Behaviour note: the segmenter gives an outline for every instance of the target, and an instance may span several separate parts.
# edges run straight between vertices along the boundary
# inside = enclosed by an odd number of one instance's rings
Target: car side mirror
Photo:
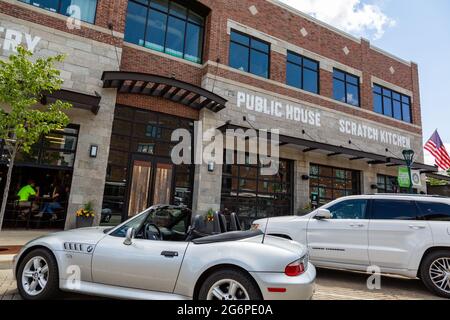
[[[128,228],[126,233],[126,237],[123,243],[123,244],[128,246],[132,244],[135,236],[135,229],[131,227],[129,228]]]
[[[327,209],[318,209],[318,213],[313,217],[318,220],[328,220],[333,218],[333,216],[331,212]]]

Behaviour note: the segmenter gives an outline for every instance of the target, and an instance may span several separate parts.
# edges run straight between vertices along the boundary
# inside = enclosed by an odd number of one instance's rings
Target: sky
[[[369,39],[372,44],[405,60],[418,63],[419,70],[424,143],[430,138],[433,132],[437,129],[449,152],[450,150],[450,0],[297,0],[280,0],[283,2],[353,35]],[[435,160],[425,151],[425,162],[433,165]]]

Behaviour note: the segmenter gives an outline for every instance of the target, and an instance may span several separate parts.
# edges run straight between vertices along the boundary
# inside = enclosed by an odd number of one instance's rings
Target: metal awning
[[[302,152],[306,153],[315,151],[324,153],[329,157],[342,156],[347,157],[350,161],[365,160],[369,164],[376,165],[383,164],[389,166],[406,166],[406,162],[402,159],[395,158],[377,154],[349,148],[341,146],[337,146],[333,145],[300,138],[287,136],[283,135],[279,135],[279,140],[280,146],[291,145],[302,147]],[[439,170],[435,167],[419,163],[414,163],[412,169],[419,170],[423,173],[433,173]],[[228,123],[218,128],[220,131],[224,132],[228,129],[236,130],[239,129],[247,130],[251,128],[248,128]],[[270,139],[270,133],[268,133],[268,139]]]
[[[172,78],[149,74],[133,72],[113,71],[105,71],[102,76],[103,88],[117,88],[119,93],[139,94],[164,98],[190,107],[199,110],[206,108],[214,112],[218,112],[225,108],[227,100],[212,92],[198,86]]]
[[[96,91],[94,95],[90,95],[73,91],[65,90],[60,90],[50,93],[44,94],[42,98],[41,103],[45,105],[53,103],[58,100],[65,102],[71,103],[74,108],[82,109],[91,111],[93,114],[97,114],[99,110],[100,106],[101,97]]]
[[[450,182],[450,176],[446,175],[439,174],[435,173],[427,173],[427,177],[432,178],[439,180],[446,181],[446,182]]]

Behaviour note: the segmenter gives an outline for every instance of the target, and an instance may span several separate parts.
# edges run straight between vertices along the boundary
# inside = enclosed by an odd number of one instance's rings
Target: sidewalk
[[[41,236],[55,231],[53,230],[8,230],[4,231],[0,231],[0,247],[18,246],[22,246],[31,240]],[[12,260],[15,254],[4,254],[2,255],[0,250],[0,270],[11,269]]]

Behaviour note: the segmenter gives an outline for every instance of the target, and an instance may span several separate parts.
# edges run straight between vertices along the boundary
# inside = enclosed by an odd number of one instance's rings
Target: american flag
[[[436,130],[426,144],[425,143],[424,149],[428,151],[434,156],[436,165],[441,169],[446,171],[446,170],[450,169],[450,157],[437,131],[438,130]]]

